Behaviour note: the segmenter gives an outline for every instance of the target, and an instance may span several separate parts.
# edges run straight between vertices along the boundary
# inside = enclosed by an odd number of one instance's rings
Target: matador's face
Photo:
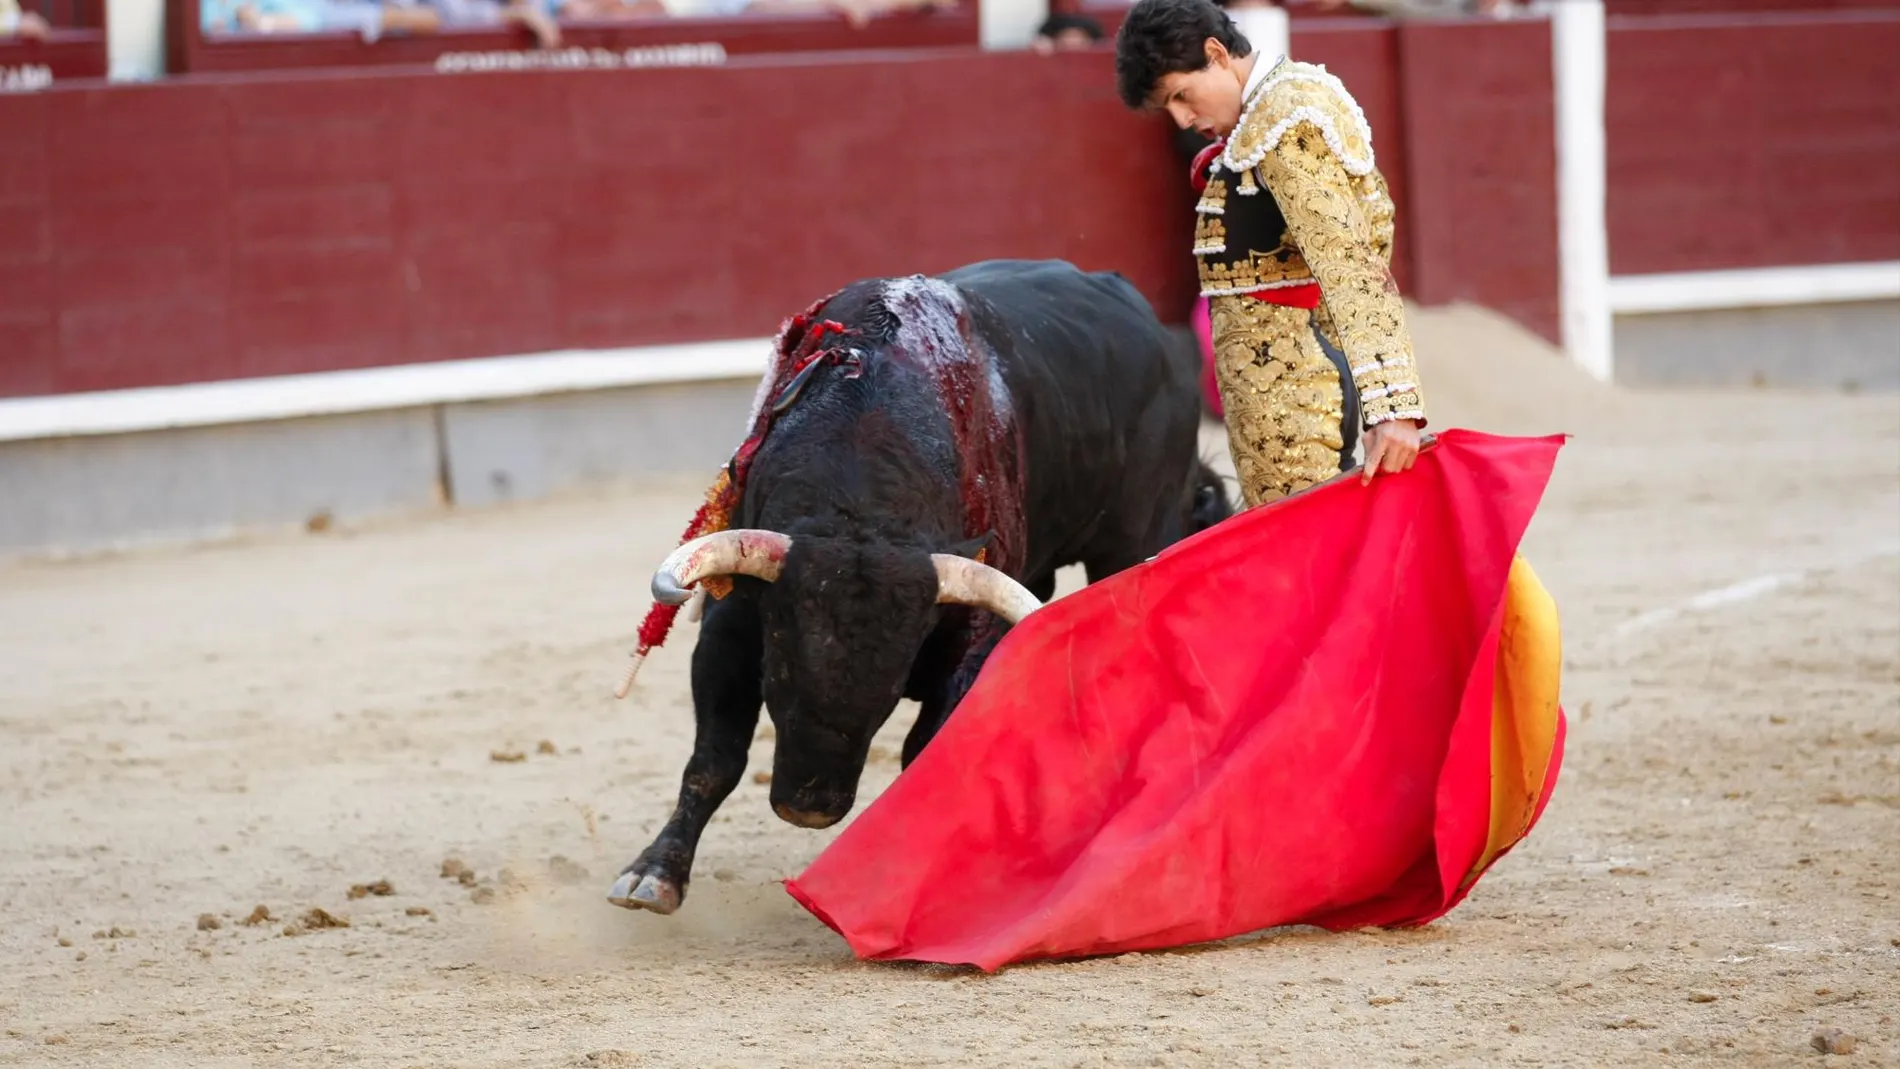
[[[1179,127],[1193,129],[1209,138],[1227,137],[1239,121],[1246,79],[1238,62],[1219,41],[1209,37],[1205,44],[1208,63],[1198,70],[1168,72],[1158,80],[1152,99],[1154,106],[1166,111]]]

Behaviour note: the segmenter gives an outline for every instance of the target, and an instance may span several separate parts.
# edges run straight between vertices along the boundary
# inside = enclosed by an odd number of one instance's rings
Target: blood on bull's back
[[[1200,409],[1195,358],[1162,323],[1138,289],[1117,272],[1083,272],[1065,261],[993,260],[962,267],[943,276],[971,297],[973,320],[992,322],[985,333],[1007,341],[998,345],[998,364],[1017,401],[1023,434],[1025,501],[1062,504],[1042,511],[1046,521],[1031,538],[1031,573],[1066,557],[1065,563],[1088,563],[1089,543],[1100,539],[1102,526],[1119,520],[1122,540],[1171,542],[1230,514],[1221,480],[1197,457]],[[1075,514],[1093,501],[1100,516],[1077,522]]]

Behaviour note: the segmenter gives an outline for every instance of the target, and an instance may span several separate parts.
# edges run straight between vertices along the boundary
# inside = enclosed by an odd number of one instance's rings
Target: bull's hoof
[[[775,814],[783,821],[797,827],[818,830],[828,828],[837,823],[843,818],[844,813],[834,814],[818,811],[797,809],[787,805],[780,804],[773,807]]]
[[[674,881],[651,874],[643,875],[630,871],[621,874],[611,887],[607,897],[610,903],[627,909],[651,911],[663,915],[670,915],[678,909],[683,897],[679,885]]]

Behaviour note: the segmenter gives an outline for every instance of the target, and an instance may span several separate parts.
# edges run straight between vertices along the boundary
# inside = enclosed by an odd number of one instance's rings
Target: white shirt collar
[[[1243,100],[1250,99],[1257,88],[1286,58],[1283,54],[1268,62],[1266,55],[1257,55],[1256,62],[1246,81],[1243,91]]]

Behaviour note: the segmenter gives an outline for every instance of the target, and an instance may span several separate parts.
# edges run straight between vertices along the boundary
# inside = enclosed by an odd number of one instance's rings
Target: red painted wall
[[[862,275],[938,271],[987,256],[1053,256],[1126,273],[1174,319],[1185,313],[1192,277],[1174,268],[1187,236],[1188,191],[1161,125],[1126,114],[1114,99],[1106,54],[1053,57],[961,52],[800,61],[751,59],[724,68],[445,76],[405,74],[202,81],[0,97],[0,241],[0,396],[75,391],[542,351],[766,334],[812,299]]]
[[[1048,56],[956,50],[737,58],[723,68],[473,74],[343,71],[184,78],[149,86],[61,90],[1,99],[0,248],[0,396],[103,389],[554,350],[638,345],[764,334],[815,297],[863,275],[937,271],[989,256],[1059,257],[1128,274],[1169,321],[1183,320],[1192,295],[1191,196],[1164,119],[1129,115],[1114,98],[1110,52]],[[1547,334],[1554,328],[1555,238],[1548,99],[1523,86],[1549,77],[1544,24],[1437,27],[1341,22],[1302,29],[1296,48],[1343,76],[1365,107],[1400,208],[1395,271],[1404,290],[1428,301],[1467,299],[1501,308]]]
[[[58,29],[44,41],[28,41],[15,38],[0,40],[0,71],[13,71],[27,67],[45,67],[57,82],[103,78],[107,70],[107,56],[104,31],[97,29]],[[0,126],[0,140],[10,135],[12,131]]]
[[[1555,342],[1559,334],[1555,113],[1549,24],[1541,19],[1456,25],[1423,21],[1403,24],[1397,33],[1411,202],[1426,208],[1410,212],[1406,236],[1417,282],[1408,292],[1427,305],[1472,300],[1504,312]]]
[[[1894,0],[1604,0],[1607,15],[1689,15],[1714,13],[1807,12],[1854,9],[1873,9],[1891,7]]]
[[[54,28],[80,28],[103,29],[105,25],[105,0],[22,0],[20,10],[38,13]]]
[[[1620,17],[1609,19],[1607,120],[1611,271],[1619,274],[1900,259],[1900,39],[1900,3],[1881,11],[1813,11],[1782,14]]]

